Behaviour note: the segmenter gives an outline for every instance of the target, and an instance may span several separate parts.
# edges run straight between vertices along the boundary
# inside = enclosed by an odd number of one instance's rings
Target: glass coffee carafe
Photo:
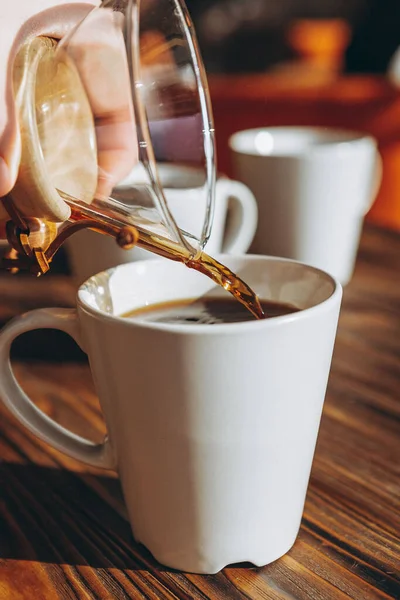
[[[122,247],[129,247],[135,244],[163,255],[175,254],[189,260],[200,254],[210,235],[213,213],[215,178],[214,132],[206,79],[190,17],[181,0],[107,0],[95,9],[62,41],[41,37],[28,40],[17,56],[14,67],[14,88],[21,135],[21,165],[17,182],[5,204],[13,223],[8,226],[8,239],[19,254],[19,266],[27,266],[38,274],[46,271],[53,255],[64,239],[79,228],[88,227],[115,236]],[[188,203],[194,198],[202,205],[179,212],[179,218],[170,211],[163,189],[175,184],[181,168],[194,170],[201,194],[188,194]],[[14,255],[5,260],[9,268],[18,264]]]
[[[243,303],[256,318],[263,318],[263,310],[255,293],[228,268],[203,252],[211,231],[214,205],[215,171],[214,133],[206,79],[190,18],[181,0],[107,0],[94,10],[60,43],[49,38],[38,38],[28,41],[19,53],[14,66],[14,84],[21,136],[21,163],[17,183],[10,196],[2,199],[11,219],[7,227],[7,237],[13,248],[1,265],[11,270],[24,268],[38,275],[46,272],[56,251],[67,237],[83,227],[114,236],[121,247],[127,249],[136,245],[173,260],[179,261],[209,277]],[[194,171],[199,193],[187,195],[187,202],[195,202],[196,206],[179,207],[179,218],[171,212],[163,190],[177,183],[182,191],[185,179],[193,192],[192,177],[179,177],[183,169]]]

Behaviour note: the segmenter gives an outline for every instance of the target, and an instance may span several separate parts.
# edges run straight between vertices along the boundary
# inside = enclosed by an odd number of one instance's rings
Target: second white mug
[[[259,224],[251,250],[259,254],[267,254],[295,259],[324,270],[336,277],[344,285],[350,281],[353,271],[364,217],[375,199],[381,180],[382,170],[381,161],[374,138],[362,133],[326,128],[300,127],[270,127],[239,132],[231,137],[230,144],[236,176],[252,190],[258,202]]]
[[[243,184],[221,176],[217,181],[214,218],[211,236],[205,248],[206,253],[213,255],[220,253],[240,255],[246,253],[252,242],[257,228],[258,216],[257,203],[251,191]],[[88,230],[84,230],[73,235],[65,244],[72,272],[77,282],[81,283],[96,273],[119,265],[139,260],[158,258],[153,254],[140,248],[136,248],[127,251],[119,248],[114,239]],[[177,221],[189,231],[195,230],[198,223],[202,222],[205,198],[201,190],[201,175],[193,169],[183,167],[170,172],[171,176],[166,181],[168,186],[165,192],[172,214],[177,217]]]

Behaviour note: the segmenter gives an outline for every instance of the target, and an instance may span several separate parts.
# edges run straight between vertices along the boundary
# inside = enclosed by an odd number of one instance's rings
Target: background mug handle
[[[32,433],[53,447],[73,458],[92,466],[107,469],[115,469],[116,465],[107,435],[102,444],[96,444],[73,433],[61,426],[36,407],[17,382],[12,369],[10,359],[10,351],[12,343],[19,335],[37,329],[57,329],[66,333],[72,337],[84,352],[77,311],[73,309],[40,309],[25,314],[12,320],[0,333],[0,396],[3,402],[18,420]]]
[[[243,184],[239,182],[226,179],[220,179],[217,185],[221,188],[220,193],[226,194],[228,201],[228,214],[221,252],[229,254],[243,254],[247,252],[254,238],[258,223],[258,209],[256,199],[250,190]]]

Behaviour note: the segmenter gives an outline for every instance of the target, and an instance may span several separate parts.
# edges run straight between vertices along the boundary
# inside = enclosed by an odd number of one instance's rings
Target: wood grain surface
[[[301,530],[296,544],[286,556],[265,568],[255,568],[250,565],[235,565],[212,577],[178,573],[156,564],[148,552],[133,541],[115,474],[89,468],[58,453],[22,429],[4,408],[0,407],[0,600],[178,599],[185,600],[285,600],[400,599],[400,236],[369,226],[364,233],[355,277],[346,290],[328,392]],[[20,382],[39,406],[59,422],[95,440],[101,439],[104,426],[86,362],[70,355],[70,361],[18,360],[15,367]],[[68,278],[51,276],[41,282],[25,278],[0,278],[0,317],[4,320],[14,314],[36,306],[73,305],[74,291]]]

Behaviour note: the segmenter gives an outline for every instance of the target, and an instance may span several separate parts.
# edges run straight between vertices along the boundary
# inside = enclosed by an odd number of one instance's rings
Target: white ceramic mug
[[[292,258],[323,269],[339,279],[343,285],[350,281],[353,272],[364,216],[371,207],[380,185],[382,166],[375,139],[364,134],[325,128],[289,127],[278,127],[243,131],[231,136],[230,145],[236,176],[252,190],[258,202],[259,220],[257,232],[250,250],[256,253]]]
[[[257,256],[224,256],[218,257],[254,288],[261,298],[296,305],[301,311],[267,320],[215,325],[151,323],[119,317],[123,313],[150,304],[194,297],[227,295],[207,278],[181,264],[165,260],[134,262],[92,277],[77,293],[77,310],[61,309],[36,310],[15,319],[0,334],[0,397],[27,429],[62,452],[89,464],[118,471],[135,539],[145,545],[159,562],[174,568],[199,573],[214,573],[230,563],[249,561],[260,567],[277,559],[291,549],[299,530],[331,362],[342,292],[341,286],[326,273],[293,261]],[[26,396],[14,377],[9,360],[11,343],[22,333],[40,328],[54,328],[68,333],[87,352],[108,431],[104,444],[96,445],[67,431],[41,412]]]
[[[248,250],[256,231],[258,218],[256,201],[251,191],[243,184],[221,176],[216,183],[215,209],[211,236],[205,248],[206,252],[212,255],[222,252],[229,254],[243,254]],[[128,251],[120,249],[112,238],[90,231],[82,231],[75,234],[67,241],[66,248],[72,272],[79,284],[96,273],[118,265],[134,261],[158,258],[153,254],[138,247]],[[203,176],[194,169],[182,168],[170,169],[170,175],[163,173],[163,178],[167,185],[174,186],[164,189],[172,213],[187,231],[196,231],[204,221],[205,197],[200,187]]]

